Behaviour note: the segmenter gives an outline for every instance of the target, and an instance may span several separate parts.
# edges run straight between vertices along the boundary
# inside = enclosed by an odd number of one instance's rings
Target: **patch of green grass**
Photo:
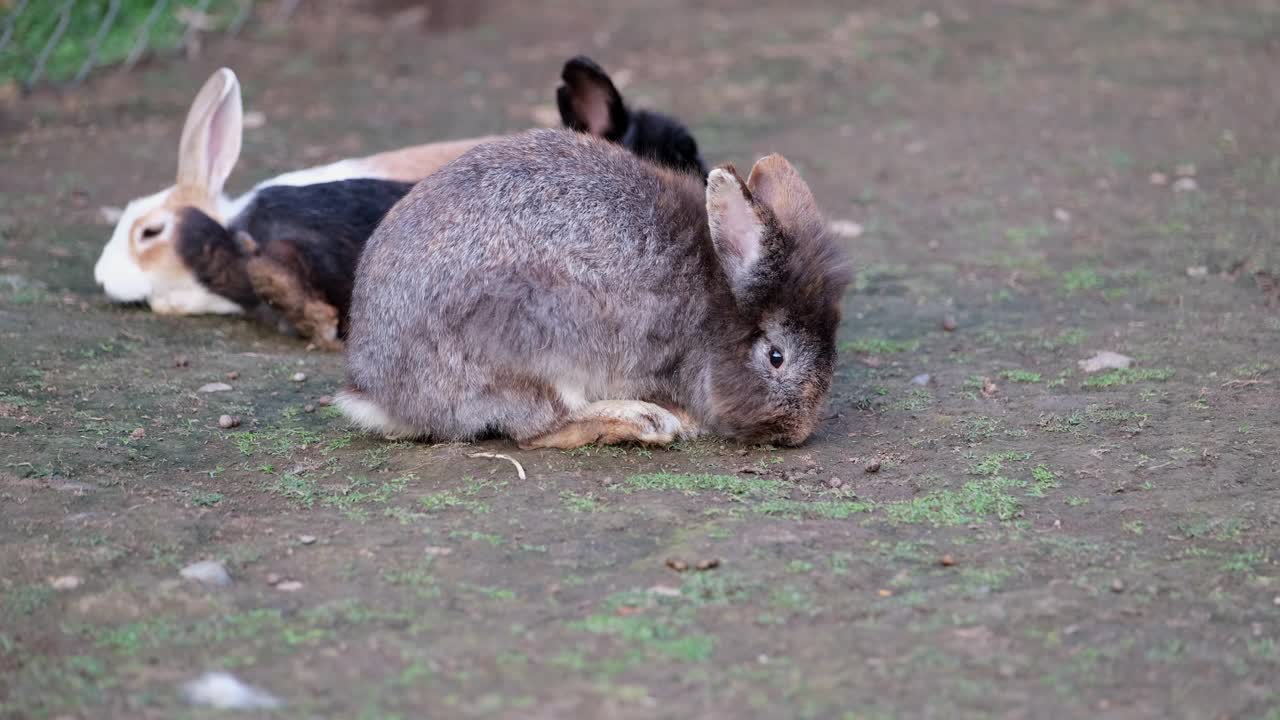
[[[806,517],[816,517],[830,519],[846,519],[854,515],[871,512],[875,507],[872,503],[852,500],[843,500],[799,501],[800,500],[778,499],[765,500],[754,507],[754,511],[762,514],[793,518]]]
[[[962,418],[956,421],[955,425],[961,432],[967,443],[971,445],[978,444],[988,439],[994,434],[1001,424],[999,419],[983,416],[973,416]]]
[[[1035,497],[1041,497],[1050,489],[1057,489],[1061,484],[1057,475],[1051,471],[1044,465],[1041,464],[1032,469],[1032,482],[1031,486],[1027,491],[1027,495]]]
[[[1127,369],[1114,369],[1088,377],[1080,385],[1085,388],[1103,388],[1126,385],[1137,382],[1164,382],[1173,376],[1175,371],[1168,368],[1129,368]]]
[[[1088,503],[1090,499],[1076,496],[1070,496],[1065,499],[1066,504],[1072,507],[1078,507]]]
[[[673,491],[695,494],[702,492],[717,492],[735,496],[758,496],[773,497],[782,493],[783,487],[781,482],[753,476],[743,477],[728,475],[704,474],[661,473],[636,474],[627,478],[622,483],[625,493],[639,490],[660,491]]]
[[[867,337],[841,342],[838,351],[869,355],[882,355],[911,352],[917,349],[920,344],[918,340],[896,340],[872,337]]]
[[[595,512],[600,509],[600,504],[599,499],[594,492],[579,493],[569,490],[561,492],[561,498],[566,510],[575,513],[586,513]]]
[[[1095,270],[1088,266],[1078,266],[1063,273],[1062,278],[1062,288],[1069,294],[1074,294],[1079,292],[1097,289],[1103,285],[1103,277]]]
[[[454,509],[463,509],[475,514],[486,513],[490,511],[487,505],[471,498],[464,497],[452,491],[441,491],[420,497],[419,504],[427,512],[436,512]]]
[[[54,590],[46,584],[30,584],[16,587],[6,592],[3,597],[3,607],[6,615],[16,618],[30,615],[45,606],[54,594]]]
[[[214,492],[200,492],[192,495],[192,503],[199,507],[212,507],[222,501],[225,497],[222,493]]]
[[[1267,563],[1269,558],[1265,551],[1246,551],[1233,554],[1222,564],[1221,569],[1227,572],[1243,574],[1253,574],[1259,566]]]
[[[693,663],[705,662],[712,656],[715,646],[715,638],[687,630],[676,624],[659,617],[649,617],[644,613],[624,616],[599,614],[590,616],[579,622],[571,623],[572,628],[595,634],[612,636],[641,646],[671,660]]]
[[[12,43],[0,57],[0,80],[25,81],[33,71],[39,54],[60,24],[62,2],[33,2],[17,19],[13,28]],[[74,2],[64,32],[47,60],[43,79],[59,82],[72,78],[89,56],[104,20],[108,2]],[[117,14],[102,40],[97,56],[99,66],[108,66],[124,61],[156,3],[152,0],[121,0]],[[174,9],[178,6],[192,8],[196,0],[177,0],[167,11],[160,14],[149,32],[148,45],[152,50],[167,50],[179,46],[186,29]],[[206,11],[217,29],[225,27],[236,14],[238,6],[235,0],[211,0]],[[0,26],[8,19],[5,12],[0,12]],[[14,3],[0,4],[0,8],[11,9]]]
[[[974,523],[993,515],[1001,521],[1008,521],[1018,516],[1021,511],[1020,500],[1008,491],[1024,486],[1023,482],[1000,476],[977,478],[965,483],[959,490],[945,489],[934,491],[914,499],[889,503],[882,505],[889,520],[896,523],[927,524],[938,526],[950,526]]]
[[[1009,369],[1001,372],[1001,377],[1011,382],[1018,383],[1039,383],[1042,378],[1040,373],[1019,369]]]
[[[909,390],[900,398],[890,405],[890,409],[897,411],[908,412],[920,412],[933,405],[934,399],[932,394],[928,389],[917,387]]]
[[[1012,451],[1008,452],[990,453],[977,463],[969,468],[967,472],[972,475],[987,476],[1000,475],[1006,462],[1023,462],[1031,458],[1031,453]]]

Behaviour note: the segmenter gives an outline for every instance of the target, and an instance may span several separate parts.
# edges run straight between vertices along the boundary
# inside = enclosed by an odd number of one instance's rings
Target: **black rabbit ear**
[[[621,96],[604,70],[592,60],[584,56],[579,56],[566,61],[561,76],[564,83],[557,88],[557,102],[563,123],[568,128],[616,142],[625,134],[629,123],[629,115]]]

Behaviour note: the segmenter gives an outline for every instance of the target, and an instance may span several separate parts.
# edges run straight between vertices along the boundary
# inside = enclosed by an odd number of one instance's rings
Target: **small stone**
[[[245,111],[242,117],[242,126],[246,129],[259,129],[266,125],[266,117],[263,112],[255,110]]]
[[[133,430],[130,434],[130,438],[133,440],[140,440],[146,437],[146,433],[145,428],[140,427]]]
[[[333,405],[333,398],[328,395],[323,395],[318,398],[316,402],[319,406],[323,407],[327,407]]]
[[[827,480],[827,484],[829,488],[837,489],[841,487],[846,483],[840,478],[834,476]]]
[[[924,27],[930,29],[938,27],[941,21],[941,20],[937,13],[930,11],[925,11],[921,17],[921,22]]]
[[[223,392],[232,390],[231,386],[225,383],[219,382],[204,384],[197,391],[201,393],[210,393]]]
[[[689,566],[685,561],[673,558],[666,559],[666,566],[677,572],[684,572],[688,570]]]
[[[50,581],[50,585],[53,589],[62,591],[73,590],[81,586],[83,582],[81,578],[74,575],[66,575],[54,579]]]
[[[216,586],[224,586],[230,584],[232,580],[225,567],[217,561],[207,560],[188,565],[180,570],[181,577],[207,585]]]
[[[449,555],[453,552],[453,548],[438,546],[427,546],[424,550],[425,554],[431,557],[441,557]]]
[[[300,383],[306,381],[307,377],[306,373],[300,372],[296,372],[291,378],[292,382]]]
[[[890,597],[893,595],[893,591],[888,589],[879,589],[877,594],[881,597]]]
[[[1065,209],[1061,208],[1056,208],[1053,212],[1053,216],[1055,220],[1061,223],[1066,224],[1070,223],[1072,218],[1071,213]]]
[[[1198,190],[1198,182],[1193,178],[1187,176],[1176,181],[1172,186],[1174,191],[1179,192],[1190,192]]]
[[[1152,172],[1149,176],[1149,184],[1156,186],[1166,186],[1169,182],[1169,178],[1165,173],[1159,172]]]
[[[931,375],[928,373],[923,373],[914,377],[910,380],[910,384],[917,386],[927,386],[931,380]]]
[[[863,470],[867,473],[876,473],[881,469],[882,465],[882,460],[874,460],[866,465]]]
[[[226,374],[227,379],[232,380],[237,380],[239,376],[239,373],[235,371],[231,371]]]
[[[316,405],[308,403],[303,406],[304,413],[314,413],[316,409]]]
[[[648,592],[653,595],[664,597],[679,597],[682,593],[680,589],[675,587],[664,585],[656,585],[648,589]]]
[[[1191,266],[1186,268],[1186,273],[1188,277],[1195,278],[1202,278],[1208,276],[1208,267],[1201,265],[1199,266]]]
[[[1125,589],[1125,585],[1123,581],[1117,578],[1111,584],[1110,588],[1112,592],[1117,593],[1122,593]]]
[[[313,535],[303,534],[305,535],[300,535],[298,539],[301,544],[305,545],[309,545],[313,544],[317,541],[317,537]]]
[[[711,558],[698,561],[695,566],[696,569],[700,571],[704,571],[717,568],[720,564],[720,560],[717,558]]]
[[[1179,177],[1194,177],[1197,173],[1197,168],[1195,164],[1191,163],[1187,163],[1178,165],[1175,170],[1175,174]]]
[[[272,572],[274,573],[269,573],[266,577],[266,582],[270,585],[274,586],[279,584],[283,579],[282,575]]]
[[[218,423],[221,428],[226,429],[234,428],[240,425],[240,418],[230,415],[225,414],[220,416]]]
[[[106,225],[114,225],[119,222],[124,212],[122,208],[114,206],[101,206],[99,209],[99,217]]]
[[[957,321],[953,316],[947,315],[942,322],[942,329],[947,332],[954,332],[957,328]]]
[[[1079,368],[1086,373],[1094,373],[1104,370],[1129,368],[1133,362],[1132,358],[1121,354],[1109,351],[1102,351],[1097,353],[1092,357],[1085,360],[1078,361]]]
[[[1273,598],[1273,605],[1280,607],[1280,595],[1278,595]]]
[[[190,363],[189,358],[185,355],[177,355],[174,360],[174,366],[178,368],[184,368],[189,367]]]
[[[188,702],[195,705],[227,710],[273,709],[280,707],[281,701],[264,691],[245,684],[227,672],[209,672],[183,686],[183,693]]]
[[[289,580],[283,581],[275,585],[275,589],[285,592],[296,592],[302,589],[304,586],[302,582],[294,580]]]
[[[950,567],[956,565],[956,561],[954,557],[950,554],[944,554],[939,561],[940,565],[946,567]]]

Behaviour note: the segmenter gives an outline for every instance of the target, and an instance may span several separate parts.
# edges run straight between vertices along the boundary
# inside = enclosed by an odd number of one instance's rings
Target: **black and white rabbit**
[[[242,107],[238,82],[231,70],[223,68],[210,77],[192,104],[180,142],[178,181],[173,188],[129,204],[95,268],[95,277],[111,298],[121,302],[147,301],[154,311],[165,314],[238,313],[269,306],[300,334],[327,348],[337,348],[344,332],[353,275],[362,246],[387,210],[418,180],[490,137],[427,144],[282,175],[260,183],[234,201],[223,194],[223,187],[238,158],[242,133]],[[565,64],[557,97],[565,125],[606,137],[669,166],[706,175],[690,131],[674,119],[648,110],[629,111],[607,74],[588,58],[576,57]]]
[[[337,404],[356,425],[389,435],[454,440],[501,434],[526,447],[575,447],[590,443],[635,442],[663,444],[704,431],[748,442],[799,445],[813,432],[833,376],[841,299],[849,278],[842,250],[828,234],[809,187],[783,157],[774,154],[757,161],[745,183],[730,164],[712,171],[706,185],[690,174],[675,172],[595,138],[558,130],[537,130],[477,147],[420,183],[388,215],[367,244],[356,277],[347,343],[348,380]]]

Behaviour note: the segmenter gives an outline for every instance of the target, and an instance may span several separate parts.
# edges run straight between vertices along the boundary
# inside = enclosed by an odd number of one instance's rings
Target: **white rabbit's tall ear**
[[[747,182],[748,189],[754,199],[771,210],[781,227],[799,238],[816,233],[823,223],[822,217],[810,188],[795,169],[781,154],[771,154],[757,161],[753,167]]]
[[[217,197],[222,191],[227,178],[234,167],[241,149],[242,131],[242,103],[239,84],[235,74],[228,68],[221,68],[212,75],[197,95],[188,114],[180,142],[177,180],[180,186],[203,189],[210,197]]]
[[[709,175],[706,190],[706,205],[710,234],[717,254],[735,295],[741,300],[745,299],[758,274],[758,267],[764,254],[767,228],[756,210],[750,193],[731,163],[713,170]]]

